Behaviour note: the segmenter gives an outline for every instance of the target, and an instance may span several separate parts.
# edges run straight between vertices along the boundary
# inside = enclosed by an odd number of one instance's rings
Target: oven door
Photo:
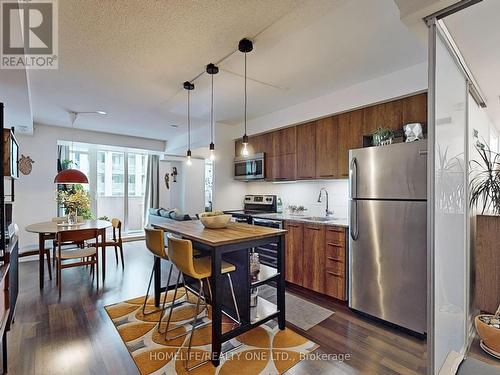
[[[234,178],[241,180],[249,180],[264,179],[264,159],[263,155],[258,157],[249,159],[247,158],[236,158],[234,162]]]

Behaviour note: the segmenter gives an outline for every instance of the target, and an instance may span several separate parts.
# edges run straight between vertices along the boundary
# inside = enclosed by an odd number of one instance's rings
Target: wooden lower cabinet
[[[317,292],[323,293],[325,282],[325,226],[320,224],[304,224],[303,258],[303,270],[304,268],[303,282],[302,286]]]
[[[284,227],[288,232],[285,238],[285,277],[286,281],[299,285],[302,285],[303,267],[302,257],[303,251],[303,224],[295,222],[285,222]]]
[[[346,300],[346,233],[345,228],[311,223],[304,223],[293,221],[285,221],[284,228],[288,230],[285,242],[286,255],[285,276],[286,281],[323,294],[342,300]]]

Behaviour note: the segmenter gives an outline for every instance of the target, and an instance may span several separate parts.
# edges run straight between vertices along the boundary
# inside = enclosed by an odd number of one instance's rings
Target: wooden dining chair
[[[124,268],[123,243],[122,238],[122,223],[118,218],[114,218],[111,220],[113,231],[112,239],[104,244],[107,247],[114,247],[116,263],[119,264],[118,248],[119,248],[122,267],[123,270]],[[98,242],[97,248],[101,248],[103,244]],[[91,245],[95,247],[95,244]]]
[[[63,244],[70,242],[77,243],[75,244],[84,243],[89,240],[94,240],[94,243],[99,243],[99,230],[95,229],[84,229],[80,230],[74,230],[62,231],[57,234],[56,239],[58,243],[58,250],[56,256],[56,278],[59,289],[59,298],[61,297],[62,287],[62,269],[74,267],[90,265],[93,278],[95,277],[97,281],[97,290],[99,287],[99,277],[98,252],[96,246],[84,247],[76,247],[72,249],[64,250],[62,248]]]
[[[56,259],[56,253],[57,247],[58,245],[56,236],[53,234],[47,234],[45,238],[48,240],[52,240],[52,246],[53,254],[52,256],[54,265],[55,265]],[[67,217],[63,216],[61,217],[53,217],[51,221],[56,223],[58,224],[63,223],[67,221]],[[76,244],[77,245],[81,247],[83,246],[83,243],[75,244],[77,243],[72,242],[61,244],[64,246],[72,246]],[[82,216],[78,216],[77,219],[78,222],[82,222],[85,220]]]

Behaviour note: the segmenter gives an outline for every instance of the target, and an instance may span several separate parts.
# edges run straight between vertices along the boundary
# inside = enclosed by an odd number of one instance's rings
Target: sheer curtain
[[[145,226],[149,225],[148,219],[149,215],[149,208],[159,208],[159,155],[149,155],[147,165],[146,181],[144,201],[144,220]]]

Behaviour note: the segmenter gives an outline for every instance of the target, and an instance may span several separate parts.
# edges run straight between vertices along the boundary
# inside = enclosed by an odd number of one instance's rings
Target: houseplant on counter
[[[496,311],[495,315],[482,314],[476,317],[475,322],[476,328],[481,340],[481,346],[487,353],[500,356],[500,307],[498,308],[500,301],[500,276],[497,270],[500,266],[500,154],[493,151],[483,144],[478,142],[475,147],[479,158],[471,161],[470,198],[470,205],[472,210],[478,213],[475,217],[475,223],[473,227],[475,263],[474,267],[475,279],[475,307],[482,311],[492,313]]]
[[[58,203],[62,205],[64,209],[67,216],[67,220],[68,224],[73,225],[77,223],[78,219],[78,212],[83,217],[87,219],[92,218],[92,214],[90,211],[90,198],[89,193],[82,189],[74,188],[69,190],[57,190],[57,199]]]

